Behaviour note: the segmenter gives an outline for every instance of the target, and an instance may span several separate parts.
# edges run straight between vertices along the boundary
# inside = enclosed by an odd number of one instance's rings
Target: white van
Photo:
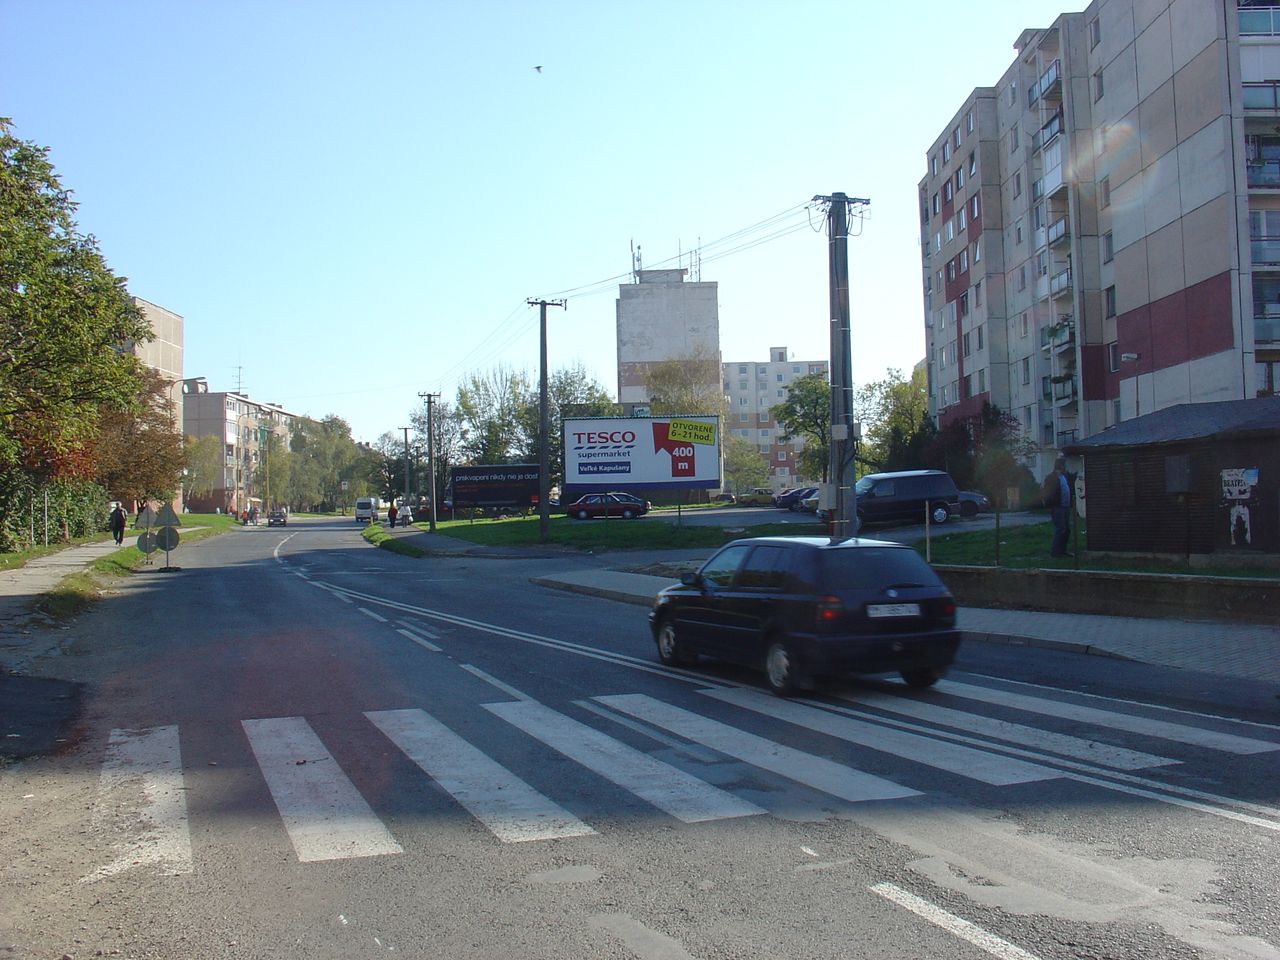
[[[380,499],[375,497],[362,497],[355,500],[355,521],[366,525],[379,522]]]

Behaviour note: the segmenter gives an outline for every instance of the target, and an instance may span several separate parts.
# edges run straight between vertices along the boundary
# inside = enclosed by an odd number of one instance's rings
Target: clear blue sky
[[[804,203],[835,190],[872,200],[862,234],[850,242],[855,382],[880,378],[887,366],[909,369],[923,354],[916,190],[928,147],[974,86],[993,84],[1012,61],[1018,33],[1081,6],[1038,0],[986,0],[957,14],[954,3],[758,2],[754,0],[471,2],[5,0],[0,5],[0,114],[13,118],[18,136],[45,145],[80,205],[78,219],[135,294],[185,316],[185,376],[206,376],[213,390],[234,389],[238,367],[250,396],[314,416],[338,413],[365,441],[405,424],[421,389],[452,396],[465,375],[503,365],[537,375],[537,311],[523,302],[628,273],[633,240],[648,268],[788,210],[797,231],[719,260],[704,252],[701,279],[718,281],[723,360],[765,361],[771,346],[787,346],[801,359],[828,358],[826,239],[805,226]],[[550,314],[551,367],[581,362],[612,394],[616,389],[614,285],[609,283]]]

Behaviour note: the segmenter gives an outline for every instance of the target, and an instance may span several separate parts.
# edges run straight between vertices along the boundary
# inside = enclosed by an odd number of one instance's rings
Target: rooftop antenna
[[[698,236],[696,249],[691,252],[691,260],[693,263],[694,282],[701,282],[701,238]]]
[[[236,384],[235,393],[243,395],[242,384],[242,377],[243,367],[239,365],[236,368]]]

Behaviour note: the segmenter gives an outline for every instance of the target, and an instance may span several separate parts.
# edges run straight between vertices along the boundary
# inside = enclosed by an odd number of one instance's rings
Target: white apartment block
[[[185,395],[183,434],[197,439],[209,435],[219,437],[223,445],[222,476],[210,495],[188,497],[188,503],[196,510],[211,512],[216,508],[225,512],[246,510],[255,502],[261,508],[269,508],[268,492],[257,476],[257,468],[261,460],[263,430],[270,430],[285,443],[289,443],[291,426],[300,417],[274,404],[258,402],[239,392],[210,392],[205,377],[183,380],[182,389]]]
[[[1016,59],[994,86],[974,89],[927,153],[928,173],[920,182],[922,260],[930,408],[940,423],[977,414],[987,400],[1014,415],[1041,448],[1037,473],[1047,470],[1058,448],[1127,419],[1180,403],[1246,398],[1275,389],[1280,376],[1280,8],[1232,0],[1097,0],[1081,13],[1064,13],[1048,28],[1024,30],[1015,45]]]
[[[618,402],[624,404],[642,404],[650,400],[646,387],[646,378],[651,367],[659,362],[700,357],[714,361],[714,370],[719,366],[718,284],[714,282],[687,282],[685,269],[636,270],[634,283],[620,285],[616,308],[616,338],[618,381]],[[714,391],[718,383],[711,381],[702,385]]]
[[[818,478],[802,477],[797,472],[797,458],[803,447],[803,440],[798,438],[784,444],[780,438],[784,431],[770,414],[771,408],[786,399],[788,387],[794,379],[814,373],[828,374],[828,361],[804,361],[789,359],[787,347],[771,347],[769,361],[728,363],[722,365],[724,391],[728,398],[728,421],[723,428],[725,436],[736,435],[755,444],[768,463],[771,487],[776,491],[808,481],[817,482]]]

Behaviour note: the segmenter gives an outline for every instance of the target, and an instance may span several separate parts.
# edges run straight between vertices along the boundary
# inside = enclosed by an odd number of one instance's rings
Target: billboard
[[[599,491],[631,487],[652,488],[719,488],[720,482],[719,417],[712,415],[691,416],[566,419],[564,424],[564,483],[585,491]]]
[[[451,482],[454,508],[483,507],[513,507],[526,508],[536,504],[539,490],[539,465],[484,465],[453,468]]]

